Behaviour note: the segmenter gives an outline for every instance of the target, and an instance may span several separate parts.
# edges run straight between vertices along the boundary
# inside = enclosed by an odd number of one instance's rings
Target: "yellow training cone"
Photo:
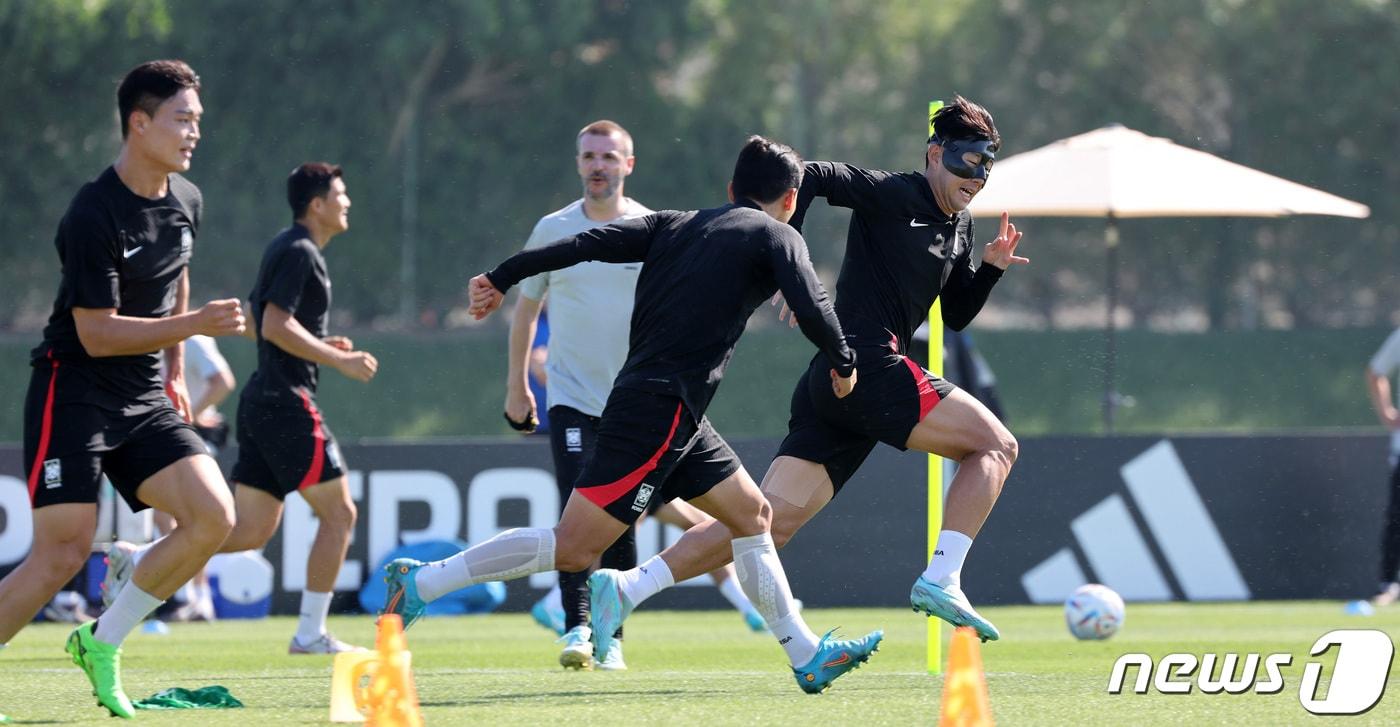
[[[377,652],[342,652],[335,655],[333,666],[330,707],[330,722],[365,722],[365,713],[361,711],[358,698],[360,694],[360,681],[378,668],[379,656]]]
[[[988,691],[980,655],[978,639],[973,629],[965,627],[955,629],[951,640],[941,708],[940,727],[991,727],[994,723],[992,717]]]

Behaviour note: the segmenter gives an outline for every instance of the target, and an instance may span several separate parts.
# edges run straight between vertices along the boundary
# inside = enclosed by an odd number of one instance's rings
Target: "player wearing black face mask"
[[[1018,452],[1015,438],[982,403],[907,358],[908,344],[936,298],[941,301],[943,323],[958,331],[970,323],[1007,267],[1030,262],[1015,253],[1021,235],[1003,214],[996,238],[983,248],[980,265],[974,265],[972,219],[964,208],[986,183],[1000,140],[990,113],[960,96],[935,114],[923,172],[893,173],[831,162],[807,162],[791,224],[799,229],[814,197],[852,210],[845,254],[837,284],[835,308],[850,348],[857,352],[860,387],[840,400],[825,390],[828,365],[818,356],[799,380],[791,400],[790,430],[761,486],[772,510],[773,541],[781,546],[836,495],[878,443],[946,456],[961,463],[946,497],[944,524],[931,564],[915,582],[910,596],[913,608],[959,626],[973,626],[984,640],[999,638],[998,630],[974,610],[959,586],[962,566],[970,545],[993,506]],[[718,524],[693,528],[661,555],[677,583],[725,562],[730,535]],[[655,592],[626,584],[641,583],[635,573],[601,570],[593,578],[617,580],[634,606]]]

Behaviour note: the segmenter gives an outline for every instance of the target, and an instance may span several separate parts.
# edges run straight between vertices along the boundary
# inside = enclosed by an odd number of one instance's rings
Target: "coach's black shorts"
[[[93,403],[108,400],[87,371],[78,365],[50,360],[35,363],[26,398],[24,416],[24,461],[31,506],[35,509],[56,503],[96,503],[103,473],[134,512],[149,507],[137,498],[136,491],[143,482],[173,463],[190,456],[207,453],[206,447],[194,429],[178,414],[163,394],[118,409]]]
[[[848,481],[879,441],[903,450],[913,429],[943,399],[957,387],[922,368],[910,358],[900,355],[887,346],[857,350],[857,381],[853,393],[838,400],[831,388],[830,366],[823,355],[816,356],[798,381],[792,398],[789,431],[776,456],[792,456],[824,465],[836,492]]]
[[[334,436],[325,424],[312,396],[304,390],[296,389],[286,396],[271,397],[250,387],[240,397],[237,418],[238,457],[232,472],[232,481],[264,491],[281,500],[291,493],[307,487],[339,478],[345,474],[344,462]]]
[[[566,505],[586,462],[592,455],[595,448],[601,418],[589,415],[571,407],[560,405],[548,409],[550,425],[549,433],[557,486],[559,491],[561,510]],[[646,513],[654,514],[665,505],[661,498],[654,497],[649,500]]]
[[[637,390],[615,388],[610,394],[599,424],[595,449],[575,484],[575,490],[625,524],[633,524],[655,499],[663,503],[676,498],[688,500],[701,496],[740,469],[740,462],[728,444],[715,432],[706,418],[695,419],[679,398]]]

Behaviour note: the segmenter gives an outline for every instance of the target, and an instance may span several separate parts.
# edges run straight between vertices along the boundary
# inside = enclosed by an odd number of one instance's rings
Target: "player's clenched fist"
[[[200,333],[211,336],[240,335],[245,331],[246,322],[239,299],[224,299],[211,301],[195,311]]]
[[[377,372],[378,363],[376,358],[368,352],[362,351],[351,351],[343,354],[335,363],[335,368],[344,375],[349,378],[363,383],[371,380]]]
[[[482,320],[502,305],[504,296],[490,281],[484,274],[480,274],[470,279],[468,287],[469,301],[469,313],[477,320]]]

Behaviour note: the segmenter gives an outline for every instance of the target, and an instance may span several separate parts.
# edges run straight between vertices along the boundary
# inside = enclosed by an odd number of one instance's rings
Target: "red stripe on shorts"
[[[906,356],[904,360],[913,375],[919,396],[919,421],[923,420],[928,414],[941,400],[922,368],[910,358]]]
[[[581,495],[601,508],[605,508],[628,492],[657,467],[660,459],[667,450],[677,429],[681,413],[681,405],[678,404],[668,435],[663,443],[645,463],[632,472],[620,479],[611,483],[601,485],[576,488]]]
[[[302,481],[298,486],[298,490],[320,483],[324,468],[325,435],[322,425],[321,415],[313,403],[308,393],[304,390],[298,389],[304,407],[311,417],[313,422],[313,454],[308,470]]]
[[[37,447],[35,459],[31,468],[28,481],[28,489],[31,505],[33,504],[41,471],[45,460],[51,436],[53,406],[55,395],[56,378],[59,362],[53,359],[51,350],[47,355],[52,365],[51,377],[46,396],[42,419],[39,442]]]

